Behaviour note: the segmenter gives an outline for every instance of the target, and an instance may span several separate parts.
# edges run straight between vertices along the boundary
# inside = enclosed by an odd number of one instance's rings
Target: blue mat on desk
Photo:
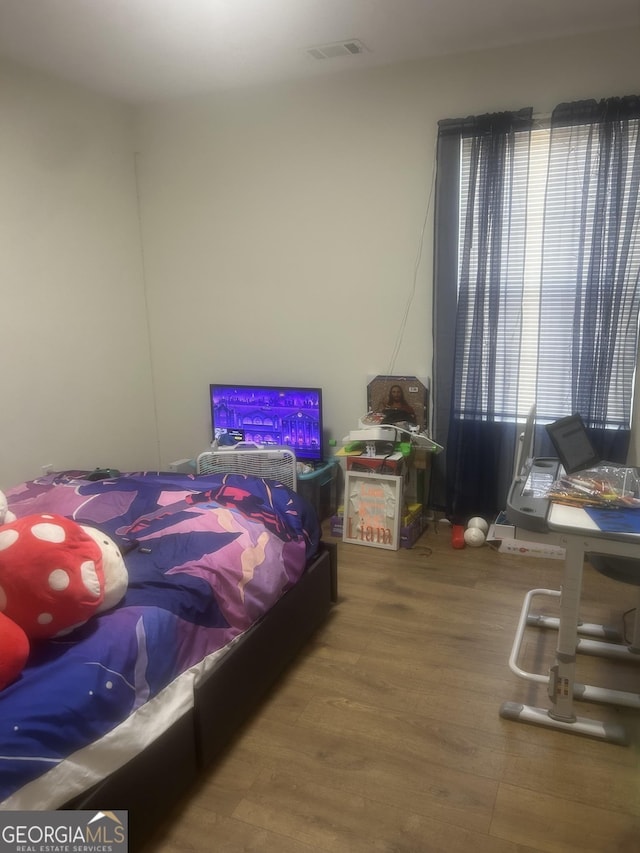
[[[603,509],[592,507],[586,507],[585,510],[601,531],[612,533],[625,533],[640,534],[640,508],[611,508]]]

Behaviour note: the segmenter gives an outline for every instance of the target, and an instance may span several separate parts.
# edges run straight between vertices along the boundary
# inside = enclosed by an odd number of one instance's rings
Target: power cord
[[[435,184],[437,156],[437,136],[434,146],[433,164],[430,188],[419,240],[416,257],[414,264],[413,278],[411,291],[401,321],[400,326],[389,364],[388,374],[393,375],[396,360],[400,350],[404,336],[404,333],[412,304],[414,299],[417,286],[417,277],[422,257],[426,227],[428,220],[431,208]]]

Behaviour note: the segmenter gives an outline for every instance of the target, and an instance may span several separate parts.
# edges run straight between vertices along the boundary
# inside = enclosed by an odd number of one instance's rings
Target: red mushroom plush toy
[[[0,692],[6,686],[14,681],[22,671],[27,661],[30,650],[28,637],[21,627],[0,612]]]
[[[26,660],[24,639],[28,641],[54,637],[69,633],[99,611],[115,606],[126,591],[128,576],[120,551],[109,537],[92,528],[84,527],[70,519],[52,514],[35,514],[0,525],[0,639],[0,689],[15,679],[23,669]]]
[[[84,622],[96,611],[104,596],[104,579],[100,549],[96,542],[76,523],[62,516],[39,514],[24,517],[0,528],[0,608],[4,614],[21,626],[30,638],[49,638],[66,631]]]

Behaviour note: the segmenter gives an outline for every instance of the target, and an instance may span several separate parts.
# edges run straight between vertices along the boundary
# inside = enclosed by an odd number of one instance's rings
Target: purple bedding
[[[279,483],[241,475],[198,476],[151,473],[126,474],[116,479],[91,482],[70,473],[38,479],[6,492],[11,510],[19,517],[45,511],[63,515],[106,532],[121,548],[130,578],[125,598],[112,610],[93,617],[84,625],[64,637],[33,643],[29,660],[20,678],[0,693],[0,802],[77,750],[101,738],[159,692],[176,677],[244,632],[292,586],[316,553],[321,535],[317,518],[310,504]]]

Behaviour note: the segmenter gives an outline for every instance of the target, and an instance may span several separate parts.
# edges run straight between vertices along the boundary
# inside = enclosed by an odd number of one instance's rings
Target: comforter
[[[200,476],[143,472],[92,482],[73,472],[34,480],[6,492],[11,510],[19,517],[42,512],[56,513],[106,532],[122,550],[130,579],[124,599],[112,610],[95,616],[67,636],[33,642],[30,658],[20,678],[0,693],[0,807],[15,808],[14,793],[82,749],[107,735],[157,696],[179,676],[225,648],[252,625],[297,581],[316,552],[321,534],[316,514],[307,502],[279,483],[243,475]]]

